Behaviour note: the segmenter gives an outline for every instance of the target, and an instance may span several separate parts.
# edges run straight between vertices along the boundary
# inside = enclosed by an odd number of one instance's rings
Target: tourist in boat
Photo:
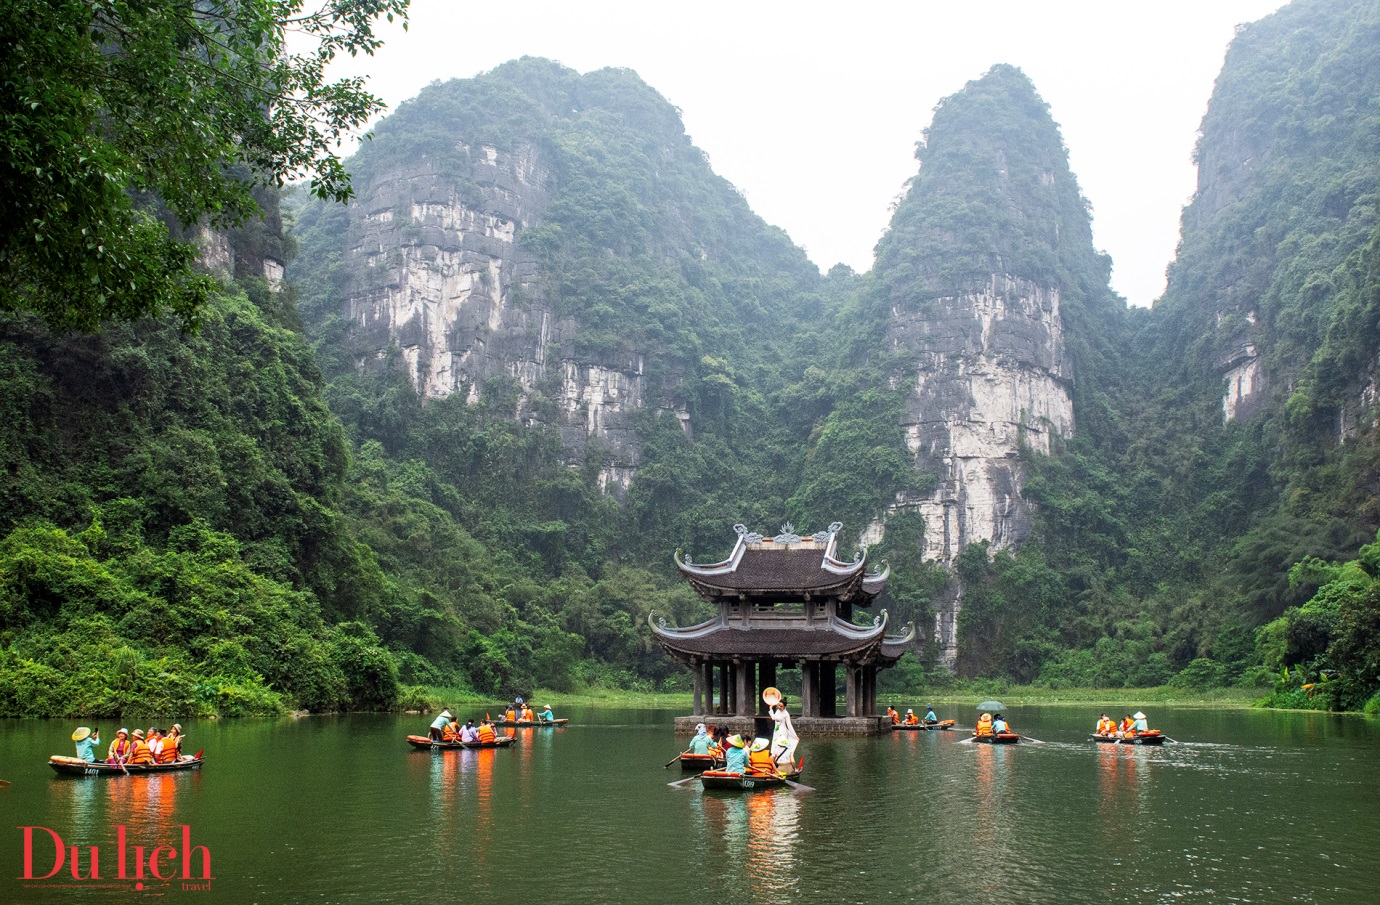
[[[1135,734],[1135,722],[1133,717],[1128,713],[1120,723],[1117,734],[1120,738],[1134,738]]]
[[[772,746],[769,740],[762,738],[758,738],[753,741],[748,754],[748,773],[770,776],[779,776],[780,772],[771,751]]]
[[[174,723],[163,738],[160,752],[156,756],[157,763],[174,763],[179,760],[181,753],[182,736],[180,724]]]
[[[154,763],[153,755],[142,730],[136,729],[133,733],[132,743],[133,747],[132,753],[127,763],[131,765],[148,765]]]
[[[1094,735],[1105,737],[1111,737],[1116,735],[1116,723],[1110,719],[1106,713],[1102,713],[1097,723]]]
[[[477,733],[477,741],[482,744],[490,744],[496,741],[497,735],[494,727],[490,721],[484,721],[479,727]]]
[[[712,746],[713,740],[708,734],[705,724],[701,723],[697,725],[695,734],[690,741],[687,753],[698,755],[708,755]]]
[[[1007,733],[1011,731],[1008,724],[999,712],[993,717],[991,729],[993,734]]]
[[[474,725],[472,718],[460,729],[459,737],[459,741],[463,743],[470,744],[474,743],[478,741],[478,731]]]
[[[913,709],[908,708],[906,712],[905,723],[907,725],[918,725],[920,721],[914,713]]]
[[[429,736],[432,741],[443,741],[444,731],[449,721],[453,719],[452,715],[447,709],[443,709],[436,719],[431,724],[429,730]]]
[[[1134,721],[1132,728],[1133,733],[1137,734],[1149,731],[1148,719],[1143,712],[1137,711],[1132,717]]]
[[[748,768],[748,753],[745,740],[738,734],[733,734],[725,739],[725,760],[724,771],[739,774],[746,772]]]
[[[154,763],[159,762],[163,748],[163,734],[157,727],[149,727],[146,733],[146,740],[153,758]]]
[[[992,735],[993,731],[992,715],[984,712],[980,715],[975,732],[975,736],[984,737]]]
[[[540,720],[547,722],[554,722],[555,718],[550,705],[548,703],[540,713]]]
[[[940,722],[936,715],[932,706],[927,706],[925,715],[923,718],[923,722],[928,723],[933,723]]]
[[[518,717],[517,718],[518,710],[513,706],[509,706],[505,712],[503,718],[504,722],[516,722]]]
[[[887,709],[887,715],[892,725],[896,725],[900,723],[900,716],[893,706],[889,705]]]
[[[74,741],[78,758],[89,763],[95,763],[96,757],[93,746],[100,744],[99,730],[94,731],[88,727],[78,727],[70,737]]]
[[[114,764],[127,763],[133,752],[133,747],[127,728],[120,728],[116,734],[116,738],[111,744],[108,750],[107,763]]]

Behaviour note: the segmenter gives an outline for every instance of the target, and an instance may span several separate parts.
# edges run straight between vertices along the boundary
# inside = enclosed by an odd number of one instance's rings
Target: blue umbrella
[[[1004,705],[998,701],[988,700],[977,705],[976,709],[979,711],[1001,711],[1005,709]]]

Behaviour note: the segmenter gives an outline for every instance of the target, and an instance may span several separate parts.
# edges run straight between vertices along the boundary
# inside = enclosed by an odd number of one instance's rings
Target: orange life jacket
[[[113,761],[118,760],[123,761],[127,761],[132,751],[132,747],[129,739],[121,739],[117,738],[111,745],[108,751],[108,760]]]
[[[919,724],[920,721],[919,718],[914,715],[914,713],[910,713],[907,717],[905,721],[906,725],[914,725]]]
[[[1115,733],[1116,729],[1116,725],[1111,719],[1103,719],[1098,721],[1097,727],[1095,733],[1101,735],[1110,735]]]
[[[775,774],[777,770],[776,763],[768,747],[758,751],[750,751],[748,759],[749,770],[757,772]]]
[[[484,724],[479,727],[478,734],[478,741],[482,743],[493,743],[497,738],[495,730],[491,726]]]
[[[1134,721],[1129,718],[1125,718],[1120,725],[1120,730],[1124,736],[1130,737],[1134,737],[1135,733],[1134,726]]]
[[[505,721],[513,722],[517,720],[517,716],[515,711],[513,708],[509,708],[505,713],[504,717]]]
[[[992,734],[992,720],[990,715],[984,714],[979,720],[976,729],[976,735],[981,736],[988,736]]]
[[[133,753],[128,762],[130,764],[150,764],[154,763],[154,759],[151,749],[145,741],[136,739],[133,746]]]
[[[165,737],[163,740],[163,748],[157,759],[157,763],[175,763],[180,752],[180,738]]]
[[[893,709],[888,709],[888,714],[893,725],[899,724],[900,720],[899,714]]]
[[[534,721],[535,717],[534,713],[530,707],[524,707],[520,717],[521,721]]]

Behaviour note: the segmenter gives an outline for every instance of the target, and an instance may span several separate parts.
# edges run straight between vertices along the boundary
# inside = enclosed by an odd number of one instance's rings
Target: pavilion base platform
[[[808,717],[792,715],[791,721],[798,735],[803,739],[822,736],[865,736],[891,733],[889,718],[885,716],[847,717]],[[754,717],[716,714],[681,716],[675,718],[675,731],[679,734],[693,734],[697,724],[725,726],[733,733],[752,733],[754,729]]]

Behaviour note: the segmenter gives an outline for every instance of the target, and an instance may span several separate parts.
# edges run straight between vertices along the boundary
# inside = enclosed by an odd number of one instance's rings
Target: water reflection
[[[691,810],[699,819],[702,839],[706,842],[706,862],[720,866],[736,882],[740,879],[752,888],[755,901],[780,901],[793,898],[800,885],[800,873],[797,855],[800,839],[800,800],[792,790],[779,789],[764,792],[740,793],[705,792],[696,796]]]

